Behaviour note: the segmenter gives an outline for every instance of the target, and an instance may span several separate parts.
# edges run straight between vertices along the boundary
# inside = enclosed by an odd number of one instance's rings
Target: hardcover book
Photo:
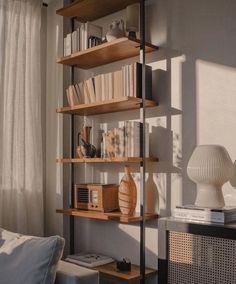
[[[212,222],[220,223],[224,224],[234,222],[236,221],[236,208],[231,207],[215,208],[207,208],[199,207],[192,205],[186,205],[184,206],[176,206],[173,215],[175,218],[188,219],[199,221]]]
[[[110,257],[98,254],[90,253],[78,253],[80,254],[69,255],[67,256],[66,261],[70,262],[83,266],[91,268],[109,263],[114,262],[114,259],[110,258]]]

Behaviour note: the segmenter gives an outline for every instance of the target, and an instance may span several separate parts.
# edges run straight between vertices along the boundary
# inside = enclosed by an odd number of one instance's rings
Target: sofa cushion
[[[78,265],[63,261],[60,261],[59,264],[57,271],[56,280],[55,284],[98,284],[99,282],[99,274],[97,271],[82,267]]]
[[[57,266],[62,254],[64,246],[64,239],[58,236],[43,238],[22,235],[14,233],[1,229],[0,230],[0,283],[5,284],[49,284],[54,283],[55,279]]]

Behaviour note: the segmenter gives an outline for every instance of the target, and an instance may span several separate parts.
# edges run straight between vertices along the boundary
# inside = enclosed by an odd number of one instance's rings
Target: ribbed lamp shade
[[[196,183],[198,187],[197,191],[197,195],[195,203],[198,207],[219,208],[225,206],[224,200],[222,192],[222,185],[228,181],[232,177],[233,173],[233,164],[231,159],[227,151],[223,146],[217,145],[201,145],[196,147],[190,159],[188,164],[187,171],[189,178]]]

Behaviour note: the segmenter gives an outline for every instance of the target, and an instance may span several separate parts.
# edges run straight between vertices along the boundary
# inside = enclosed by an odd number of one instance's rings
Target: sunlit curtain
[[[7,229],[18,232],[37,235],[43,235],[43,179],[42,138],[41,111],[41,81],[40,58],[40,40],[41,14],[42,2],[39,0],[0,0],[0,226]]]

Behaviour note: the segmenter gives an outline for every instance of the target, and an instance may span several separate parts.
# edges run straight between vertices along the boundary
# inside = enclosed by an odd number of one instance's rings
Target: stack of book
[[[175,211],[174,209],[173,217],[178,218],[192,220],[207,222],[226,224],[228,223],[235,222],[236,220],[236,208],[234,207],[224,207],[220,209],[206,208],[198,207],[194,205],[186,205],[184,206],[176,206]]]
[[[96,267],[102,265],[109,264],[107,263],[115,262],[113,261],[115,260],[110,257],[98,254],[90,253],[78,253],[80,254],[69,255],[67,256],[66,261],[83,266],[91,268]]]
[[[67,34],[67,35],[64,39],[64,56],[68,56],[78,51],[81,51],[92,47],[98,45],[102,43],[102,35],[103,31],[102,27],[93,24],[89,22],[85,23],[81,23],[79,27],[74,31],[71,33]]]
[[[67,90],[67,95],[68,103],[71,107],[77,104],[87,104],[105,101],[113,99],[120,98],[125,96],[141,98],[141,88],[138,87],[138,83],[142,82],[141,77],[141,63],[134,63],[134,64],[123,66],[121,70],[114,72],[103,74],[101,74],[83,81],[73,86],[69,86]],[[146,66],[146,99],[152,99],[152,69],[150,66]]]
[[[136,121],[125,121],[120,123],[121,127],[112,129],[106,132],[103,132],[102,136],[101,151],[101,155],[103,158],[120,157],[140,157],[140,137],[141,123]],[[145,132],[146,130],[146,149],[145,153],[146,157],[149,157],[149,126],[146,122]]]

